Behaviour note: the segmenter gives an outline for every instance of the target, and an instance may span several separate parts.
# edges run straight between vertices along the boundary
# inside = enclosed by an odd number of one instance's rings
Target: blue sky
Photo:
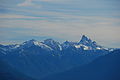
[[[52,38],[58,41],[70,40],[71,41],[79,41],[80,37],[84,34],[90,37],[91,38],[104,46],[109,47],[119,47],[120,49],[120,35],[119,37],[120,31],[120,0],[0,0],[0,34],[1,40],[0,38],[0,43],[4,44],[15,43],[20,43],[26,40],[32,39],[43,40],[48,38]]]

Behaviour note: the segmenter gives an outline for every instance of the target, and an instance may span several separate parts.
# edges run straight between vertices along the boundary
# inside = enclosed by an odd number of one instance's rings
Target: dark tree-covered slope
[[[45,80],[120,80],[120,50],[116,50],[104,56],[100,57],[92,62],[92,63],[89,64],[84,66],[75,68],[68,71],[53,75],[46,77],[48,78],[42,79]]]

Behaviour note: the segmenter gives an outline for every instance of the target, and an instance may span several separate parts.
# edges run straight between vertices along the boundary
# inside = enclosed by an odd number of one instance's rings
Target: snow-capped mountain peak
[[[47,45],[46,45],[43,43],[33,39],[28,41],[27,41],[20,45],[20,47],[27,47],[36,46],[46,49],[54,50],[52,48]]]
[[[94,41],[87,37],[88,36],[83,35],[80,41],[80,42],[72,44],[74,47],[78,49],[78,48],[82,48],[84,50],[100,50],[105,49],[103,47],[99,45]]]
[[[72,48],[80,49],[85,50],[99,50],[104,49],[94,41],[93,41],[89,38],[87,36],[83,35],[80,41],[81,42],[71,42],[67,41],[62,44],[64,49],[65,47],[66,49],[71,47]]]

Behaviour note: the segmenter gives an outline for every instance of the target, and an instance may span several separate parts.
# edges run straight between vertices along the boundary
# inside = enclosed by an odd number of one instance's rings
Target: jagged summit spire
[[[91,42],[92,40],[85,35],[83,35],[80,41],[81,42]]]
[[[85,34],[84,36],[83,34],[82,39],[88,39],[88,38]]]

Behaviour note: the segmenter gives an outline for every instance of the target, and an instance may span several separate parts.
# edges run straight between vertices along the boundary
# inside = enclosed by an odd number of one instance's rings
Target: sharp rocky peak
[[[94,42],[92,40],[85,35],[83,35],[80,41],[80,43],[89,43]]]
[[[84,44],[84,45],[88,44],[95,45],[99,45],[94,41],[90,39],[90,38],[85,35],[83,35],[79,43],[80,44]]]
[[[83,35],[80,41],[77,45],[75,45],[77,48],[81,46],[89,48],[88,49],[88,50],[92,50],[95,49],[93,50],[99,49],[103,49],[102,46],[98,45],[95,41],[93,41],[85,35]]]

